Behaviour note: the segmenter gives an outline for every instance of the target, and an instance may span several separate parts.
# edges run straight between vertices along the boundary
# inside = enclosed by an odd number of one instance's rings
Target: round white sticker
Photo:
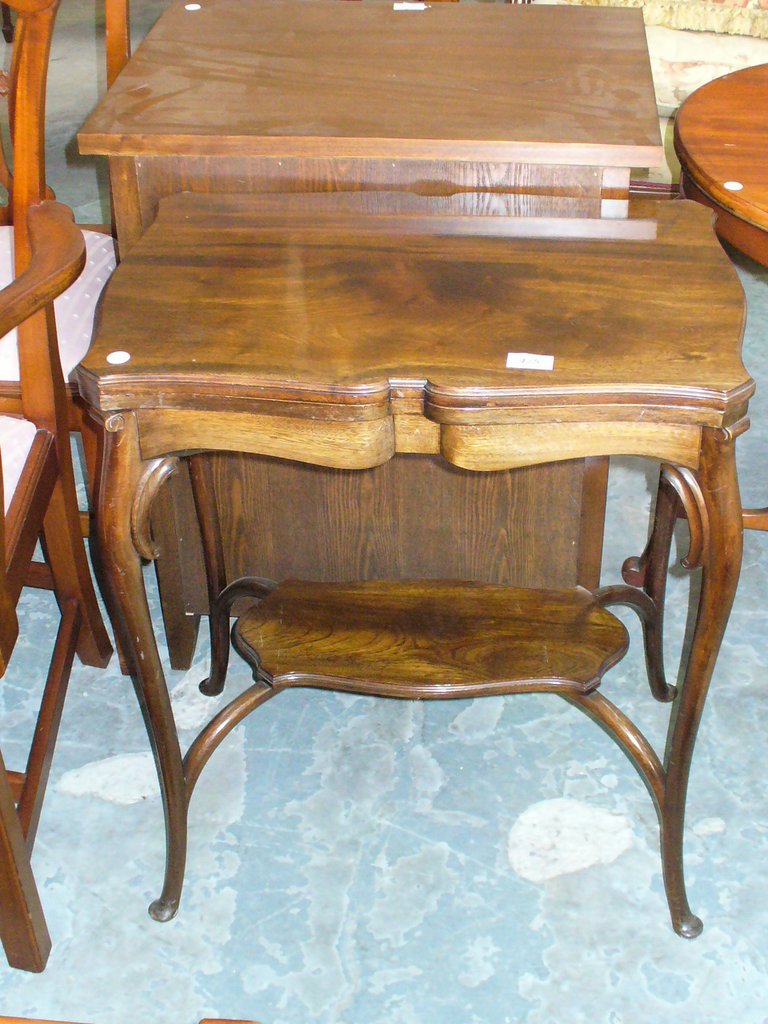
[[[106,357],[106,361],[113,365],[117,365],[127,363],[132,358],[129,352],[119,350],[109,353]]]

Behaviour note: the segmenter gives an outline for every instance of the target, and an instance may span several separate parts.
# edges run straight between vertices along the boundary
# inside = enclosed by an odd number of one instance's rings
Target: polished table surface
[[[642,14],[638,11],[480,4],[434,5],[422,11],[398,11],[383,3],[208,0],[195,12],[176,2],[166,10],[81,131],[81,150],[108,156],[120,254],[125,257],[153,222],[161,198],[184,190],[208,194],[359,192],[362,210],[424,213],[555,216],[568,220],[626,216],[630,167],[663,162]],[[396,459],[352,477],[328,468],[221,454],[211,460],[219,492],[231,496],[223,541],[232,576],[259,571],[280,578],[290,572],[319,579],[358,578],[393,574],[469,578],[555,586],[577,580],[591,586],[599,576],[606,464],[593,460],[482,475],[463,475],[427,455]],[[194,615],[208,609],[189,488],[179,473],[158,512],[154,532],[164,553],[158,564],[171,653],[177,668],[190,663],[194,642]],[[508,524],[510,506],[541,523],[534,542]],[[376,539],[369,535],[374,506],[392,510]],[[553,499],[566,493],[570,498],[559,518],[552,517]],[[478,509],[482,510],[484,544],[477,542]],[[299,538],[293,528],[298,516],[305,526]],[[427,501],[434,512],[428,520],[421,511]],[[258,523],[261,548],[252,543]]]
[[[591,423],[615,419],[614,431],[657,432],[667,455],[679,458],[673,425],[721,425],[726,408],[751,390],[738,351],[742,293],[724,254],[712,242],[707,213],[690,204],[649,205],[654,217],[595,222],[504,218],[371,215],[314,206],[311,213],[246,195],[199,196],[186,192],[163,201],[159,217],[109,283],[96,341],[78,371],[83,395],[103,412],[135,408],[143,424],[187,415],[192,434],[215,431],[224,446],[244,450],[245,438],[226,429],[229,417],[283,415],[357,431],[372,444],[327,451],[327,464],[360,467],[386,460],[398,447],[391,420],[398,415],[433,421],[436,429],[423,443],[430,448],[451,424]],[[508,353],[521,350],[552,357],[553,367],[508,367]],[[679,283],[669,276],[688,251],[692,271]],[[148,445],[168,451],[168,438]]]
[[[202,524],[231,513],[233,493],[220,493],[218,514],[207,478],[209,449],[334,469],[349,476],[405,458],[431,458],[471,478],[612,454],[641,456],[665,463],[647,552],[624,565],[624,584],[596,589],[590,605],[629,604],[643,619],[651,691],[662,702],[676,698],[664,675],[662,631],[665,581],[675,512],[683,505],[691,536],[685,567],[702,569],[697,613],[664,757],[656,754],[642,732],[597,691],[567,687],[564,696],[606,727],[642,773],[659,810],[666,889],[674,927],[691,938],[702,926],[688,906],[682,872],[682,837],[687,779],[696,731],[737,583],[741,559],[741,518],[734,441],[747,426],[747,405],[755,386],[740,361],[745,302],[737,276],[711,231],[709,211],[683,201],[651,206],[639,220],[591,223],[525,222],[518,218],[395,216],[266,208],[258,196],[172,196],[107,287],[99,336],[77,374],[82,392],[103,428],[104,457],[97,512],[101,559],[112,619],[138,688],[162,776],[169,844],[165,887],[152,912],[165,920],[177,909],[184,869],[187,805],[201,770],[224,735],[275,691],[258,681],[204,727],[183,761],[144,591],[142,559],[155,557],[150,521],[153,501],[188,456],[198,483]],[[555,542],[549,520],[531,518],[509,495],[508,528],[533,546]],[[574,610],[587,592],[571,583],[554,596],[532,589],[521,603],[527,617],[543,602]],[[394,492],[376,493],[368,535],[374,548]],[[498,544],[475,505],[475,546]],[[550,498],[556,520],[572,499],[564,490]],[[413,585],[394,580],[395,610],[403,592],[413,597]],[[299,516],[289,524],[298,543],[304,524]],[[455,583],[430,584],[450,599]],[[260,496],[263,512],[277,493]],[[421,518],[434,515],[427,496]]]
[[[581,164],[605,163],[647,165],[659,159],[659,135],[642,20],[638,11],[485,5],[430,6],[420,11],[398,11],[389,3],[338,4],[335,0],[296,3],[284,0],[245,4],[235,0],[209,0],[197,11],[175,2],[163,15],[79,134],[81,151],[113,155],[217,155],[426,158]]]

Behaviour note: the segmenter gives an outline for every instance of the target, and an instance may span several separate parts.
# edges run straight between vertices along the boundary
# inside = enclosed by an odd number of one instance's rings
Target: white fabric
[[[37,429],[33,423],[20,417],[0,416],[0,457],[2,461],[2,470],[4,505],[4,512],[7,512],[16,489]]]
[[[80,276],[54,303],[60,354],[63,375],[66,379],[86,354],[91,344],[95,310],[100,295],[116,265],[114,242],[110,235],[87,230],[83,232],[86,244],[86,264]],[[17,334],[15,329],[0,340],[0,381],[19,381]],[[13,227],[2,225],[0,229],[0,288],[7,286],[13,279]]]

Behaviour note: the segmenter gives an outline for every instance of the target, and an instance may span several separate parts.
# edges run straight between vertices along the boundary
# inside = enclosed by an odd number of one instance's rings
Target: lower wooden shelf
[[[252,665],[258,678],[278,687],[309,686],[400,698],[454,698],[536,691],[588,694],[598,686],[604,673],[622,658],[628,647],[628,633],[618,618],[600,606],[591,593],[580,587],[564,590],[533,590],[471,582],[438,580],[398,581],[387,580],[345,583],[287,581],[242,615],[235,626],[234,639],[238,651]]]

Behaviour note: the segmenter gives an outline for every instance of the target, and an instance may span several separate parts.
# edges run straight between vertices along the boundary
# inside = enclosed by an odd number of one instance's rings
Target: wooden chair
[[[116,266],[115,243],[110,233],[87,229],[82,232],[86,248],[86,263],[80,275],[55,303],[56,326],[61,367],[65,381],[66,410],[70,429],[81,434],[89,487],[95,478],[99,456],[96,436],[75,387],[68,382],[70,374],[86,353],[90,345],[96,308],[101,292]],[[0,71],[0,96],[7,97],[11,140],[15,138],[18,115],[17,94],[23,91],[25,106],[20,128],[34,133],[38,143],[28,155],[31,165],[27,172],[31,179],[45,181],[45,98],[48,57],[54,22],[58,7],[57,1],[52,3],[38,3],[35,8],[47,11],[46,33],[31,44],[20,39],[20,45],[37,49],[41,63],[39,77],[33,81],[25,79],[19,47],[15,46],[9,74]],[[14,187],[14,175],[0,139],[0,183],[8,194],[7,204],[0,206],[0,288],[10,283],[15,275],[14,248],[16,241],[13,226],[19,216],[23,218],[28,199]],[[0,339],[0,414],[17,415],[22,411],[17,331],[13,329]],[[47,564],[35,562],[31,568],[28,583],[50,589],[53,583]],[[87,537],[89,530],[89,515],[84,513],[80,516],[81,532]],[[54,193],[46,187],[46,198],[54,198]]]
[[[28,576],[37,540],[42,536],[51,583],[62,616],[25,772],[7,772],[0,757],[0,934],[10,965],[32,971],[42,971],[51,945],[29,863],[74,652],[88,665],[105,666],[112,651],[97,603],[80,531],[70,447],[68,403],[59,355],[52,301],[71,286],[83,269],[85,242],[67,207],[44,198],[41,113],[50,40],[57,3],[44,0],[12,0],[18,26],[13,60],[11,106],[13,131],[14,171],[11,197],[16,278],[0,292],[0,338],[17,328],[20,392],[11,415],[4,407],[0,416],[0,447],[4,491],[2,545],[4,556],[0,578],[0,675],[5,673],[18,632],[15,608]]]
[[[110,232],[83,230],[87,262],[78,278],[54,304],[61,366],[65,381],[89,349],[98,298],[116,265],[115,244]],[[33,42],[42,62],[39,80],[32,83],[24,78],[17,45],[14,51],[9,75],[0,79],[0,95],[7,95],[12,140],[15,136],[18,118],[16,95],[22,90],[26,96],[23,130],[33,124],[39,142],[30,158],[33,164],[29,172],[41,181],[45,180],[44,124],[45,118],[45,90],[50,39],[58,6],[56,1],[35,4],[36,9],[47,11],[47,37]],[[14,277],[14,225],[18,216],[23,216],[27,200],[15,193],[14,176],[0,143],[0,182],[8,193],[8,204],[0,207],[0,287],[8,284]],[[15,330],[0,339],[0,413],[19,414],[21,405],[17,336]],[[95,476],[98,457],[96,438],[74,387],[66,383],[67,413],[70,429],[82,435],[89,480]],[[43,585],[51,583],[39,569],[36,577]],[[28,45],[17,32],[21,46]],[[47,190],[47,198],[54,198],[53,191]],[[87,534],[87,518],[83,524],[83,532]]]

